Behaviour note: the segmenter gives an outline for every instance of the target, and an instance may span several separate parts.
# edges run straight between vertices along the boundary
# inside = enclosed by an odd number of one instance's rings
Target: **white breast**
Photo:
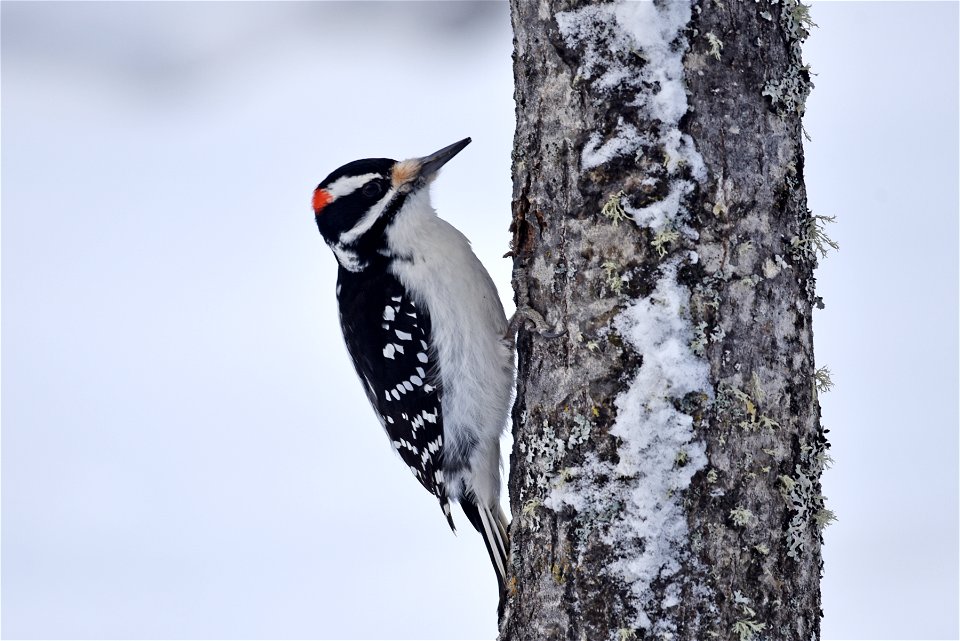
[[[446,456],[451,460],[469,461],[473,476],[464,479],[469,487],[486,499],[499,495],[499,459],[498,438],[506,425],[513,389],[513,353],[505,338],[507,322],[493,281],[470,247],[469,242],[457,229],[437,216],[430,204],[427,189],[410,196],[387,233],[388,245],[396,255],[410,259],[395,260],[392,271],[431,317],[433,344],[443,386],[442,401]]]

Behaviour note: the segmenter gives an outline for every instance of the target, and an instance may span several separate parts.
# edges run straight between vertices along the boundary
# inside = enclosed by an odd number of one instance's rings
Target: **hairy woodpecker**
[[[317,226],[339,263],[336,291],[344,340],[367,396],[396,451],[422,485],[437,498],[451,528],[455,528],[450,509],[451,501],[459,502],[472,526],[481,534],[495,570],[503,601],[508,551],[507,520],[500,506],[500,437],[507,422],[514,375],[512,344],[504,337],[509,327],[494,284],[462,233],[437,216],[430,203],[429,186],[437,171],[472,140],[467,138],[427,156],[401,161],[383,158],[357,160],[338,168],[320,183],[312,197]]]

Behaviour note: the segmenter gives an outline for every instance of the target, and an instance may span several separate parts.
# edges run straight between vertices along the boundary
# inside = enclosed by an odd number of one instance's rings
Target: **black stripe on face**
[[[396,161],[389,159],[366,159],[352,162],[336,170],[321,182],[317,189],[332,189],[333,198],[315,217],[320,232],[328,244],[338,244],[341,236],[363,221],[364,215],[384,198],[391,186],[391,171]],[[371,179],[355,187],[349,193],[337,194],[337,185],[352,177],[357,177],[371,175]]]
[[[403,206],[408,195],[404,193],[396,192],[391,195],[386,192],[381,193],[378,199],[364,194],[362,187],[350,194],[334,200],[316,218],[321,233],[328,244],[351,250],[363,264],[379,261],[387,249],[385,231]],[[366,224],[365,218],[372,209],[382,206],[383,199],[388,197],[391,199],[369,228],[354,237],[354,231],[358,225]],[[390,178],[377,178],[369,182],[378,182],[384,190],[390,190]]]
[[[374,158],[370,159],[363,159],[354,161],[341,166],[330,174],[320,183],[319,188],[324,188],[328,187],[341,178],[347,176],[358,176],[372,173],[381,175],[386,177],[390,176],[392,168],[396,163],[394,159],[380,158]]]

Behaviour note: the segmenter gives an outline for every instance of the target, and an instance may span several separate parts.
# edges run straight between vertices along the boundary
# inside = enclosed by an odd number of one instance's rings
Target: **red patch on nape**
[[[327,206],[333,199],[330,193],[323,189],[317,188],[313,195],[312,204],[314,211],[317,216],[322,212],[323,208]]]

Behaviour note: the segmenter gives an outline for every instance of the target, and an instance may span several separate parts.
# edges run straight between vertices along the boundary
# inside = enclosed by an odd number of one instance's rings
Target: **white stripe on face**
[[[338,245],[330,245],[337,258],[338,262],[347,270],[353,272],[357,272],[364,268],[366,264],[360,260],[356,252],[344,248]]]
[[[395,195],[397,189],[390,189],[374,206],[370,208],[360,221],[338,238],[338,246],[344,246],[349,245],[366,233],[375,223],[383,213]]]
[[[335,181],[330,185],[323,189],[330,194],[332,200],[348,195],[352,193],[363,186],[372,179],[380,177],[378,173],[371,173],[359,176],[344,176]]]

